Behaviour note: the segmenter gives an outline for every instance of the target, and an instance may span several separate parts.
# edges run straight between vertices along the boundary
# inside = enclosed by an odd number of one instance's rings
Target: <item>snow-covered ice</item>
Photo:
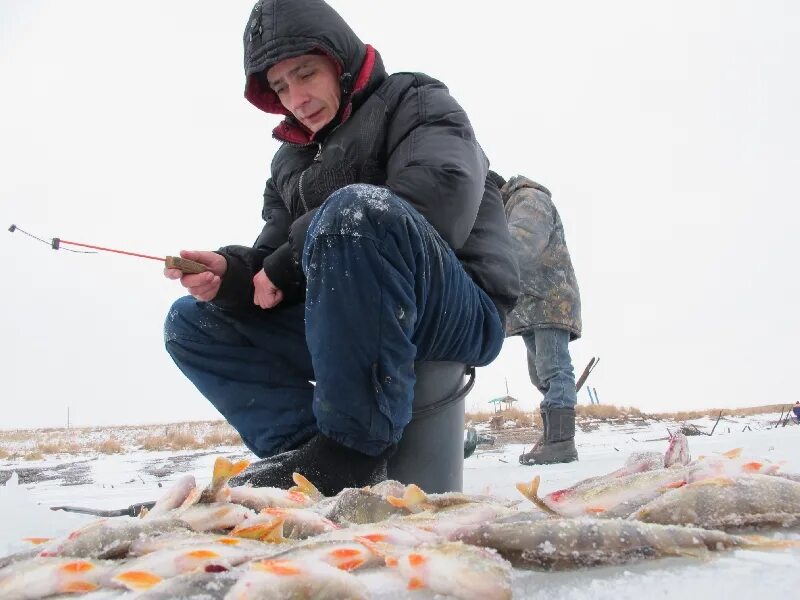
[[[514,598],[553,599],[699,598],[710,599],[795,597],[800,587],[800,548],[782,551],[739,550],[719,553],[707,561],[688,559],[660,559],[624,565],[564,572],[515,571]],[[65,534],[97,517],[48,510],[51,505],[66,505],[114,509],[157,498],[162,492],[157,483],[167,486],[186,472],[193,473],[201,486],[210,480],[212,464],[217,455],[241,457],[243,448],[225,447],[216,452],[138,452],[109,456],[101,455],[86,462],[89,472],[78,485],[66,485],[58,478],[31,484],[20,484],[13,475],[0,490],[0,556],[31,547],[24,537],[54,537]],[[607,473],[620,467],[631,452],[667,449],[667,429],[676,430],[676,424],[657,422],[615,425],[601,422],[589,433],[580,432],[576,438],[581,460],[577,463],[536,467],[519,465],[517,459],[525,446],[518,444],[492,448],[482,446],[465,463],[464,484],[465,492],[489,493],[509,498],[520,498],[514,484],[540,475],[542,494],[568,486],[586,477]],[[720,422],[713,436],[691,436],[688,440],[692,458],[742,447],[744,456],[781,463],[781,471],[800,473],[800,427],[770,428],[778,418],[778,414],[726,419]],[[160,461],[172,465],[176,454],[185,455],[184,470],[160,478],[144,469]],[[33,462],[0,461],[0,472],[35,467],[56,467],[61,460]],[[767,533],[773,536],[800,541],[800,528]],[[387,589],[387,597],[416,597],[410,592]],[[693,421],[709,430],[713,421]]]

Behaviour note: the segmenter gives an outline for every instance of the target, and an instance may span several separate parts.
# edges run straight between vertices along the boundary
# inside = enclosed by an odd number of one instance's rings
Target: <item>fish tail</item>
[[[305,477],[299,473],[295,472],[291,475],[293,480],[296,485],[288,489],[291,492],[299,492],[304,494],[313,500],[317,501],[323,499],[323,494]]]
[[[424,491],[415,484],[410,484],[405,488],[402,499],[394,496],[388,496],[387,501],[393,506],[400,508],[404,508],[412,512],[418,512],[422,507],[421,505],[426,502],[427,496]]]
[[[538,495],[538,491],[540,483],[540,476],[537,474],[529,484],[525,483],[517,483],[516,487],[520,493],[541,509],[549,514],[559,516],[561,516],[543,501]]]
[[[283,534],[283,526],[285,521],[285,517],[281,517],[267,523],[260,523],[252,525],[247,525],[246,522],[234,528],[230,533],[231,536],[252,539],[256,539],[268,543],[284,543],[286,539]]]
[[[223,457],[218,457],[215,461],[213,469],[212,482],[212,487],[221,487],[222,482],[226,482],[243,471],[249,464],[249,460],[243,460],[233,463],[228,459]]]

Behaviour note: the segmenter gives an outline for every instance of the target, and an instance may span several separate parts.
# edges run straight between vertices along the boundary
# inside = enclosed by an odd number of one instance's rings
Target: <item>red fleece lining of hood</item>
[[[291,113],[279,101],[276,94],[268,87],[264,90],[265,80],[257,74],[250,74],[248,78],[245,97],[252,104],[264,112],[291,117]],[[284,119],[273,131],[273,136],[281,140],[293,143],[304,144],[313,141],[314,135],[293,119]],[[368,82],[375,64],[376,53],[373,47],[367,43],[365,58],[358,74],[350,97],[365,88]],[[349,102],[342,112],[341,122],[347,121],[352,111],[352,103]],[[334,61],[341,75],[341,70],[338,61],[334,60]]]

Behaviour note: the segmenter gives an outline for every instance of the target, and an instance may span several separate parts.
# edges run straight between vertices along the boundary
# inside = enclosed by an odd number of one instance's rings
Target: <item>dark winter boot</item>
[[[544,427],[544,433],[539,443],[529,452],[520,456],[520,463],[525,464],[545,464],[566,463],[578,460],[578,454],[574,443],[575,429],[575,410],[571,408],[550,408],[541,410]]]
[[[542,433],[536,440],[531,450],[526,453],[524,453],[519,456],[519,460],[520,464],[530,464],[528,457],[532,455],[542,444],[544,440],[544,433]]]
[[[275,487],[287,489],[294,485],[292,474],[296,472],[304,476],[326,496],[334,496],[346,487],[362,487],[380,482],[387,478],[387,462],[395,450],[394,445],[378,456],[370,456],[339,444],[321,434],[317,434],[307,442],[296,449],[254,463],[228,483],[232,486],[249,484],[255,487]]]

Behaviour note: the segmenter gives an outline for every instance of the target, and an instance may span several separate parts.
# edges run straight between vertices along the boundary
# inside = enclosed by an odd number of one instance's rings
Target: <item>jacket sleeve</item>
[[[222,247],[217,251],[227,259],[227,267],[219,292],[212,302],[216,305],[231,310],[252,310],[256,307],[253,303],[254,288],[252,280],[255,275],[262,267],[264,259],[278,250],[287,241],[290,221],[290,215],[273,182],[270,178],[265,186],[262,217],[265,222],[261,232],[252,247],[234,245]]]
[[[288,240],[270,254],[264,258],[262,265],[267,275],[275,286],[283,292],[284,296],[283,303],[295,303],[304,299],[305,293],[305,278],[302,268],[302,253],[308,228],[318,209],[316,208],[301,216],[288,227]]]
[[[390,120],[387,142],[388,159],[387,170],[387,185],[392,191],[412,204],[432,225],[455,251],[461,248],[472,230],[484,190],[484,185],[488,170],[488,162],[476,139],[466,114],[442,83],[434,81],[411,87],[404,95]]]
[[[537,267],[542,253],[547,247],[555,227],[555,214],[553,204],[544,193],[533,188],[523,188],[515,192],[518,198],[513,197],[508,201],[514,204],[508,218],[508,225],[512,240],[512,247],[520,269],[520,280],[521,290],[523,294],[537,295],[534,283],[538,271]]]

